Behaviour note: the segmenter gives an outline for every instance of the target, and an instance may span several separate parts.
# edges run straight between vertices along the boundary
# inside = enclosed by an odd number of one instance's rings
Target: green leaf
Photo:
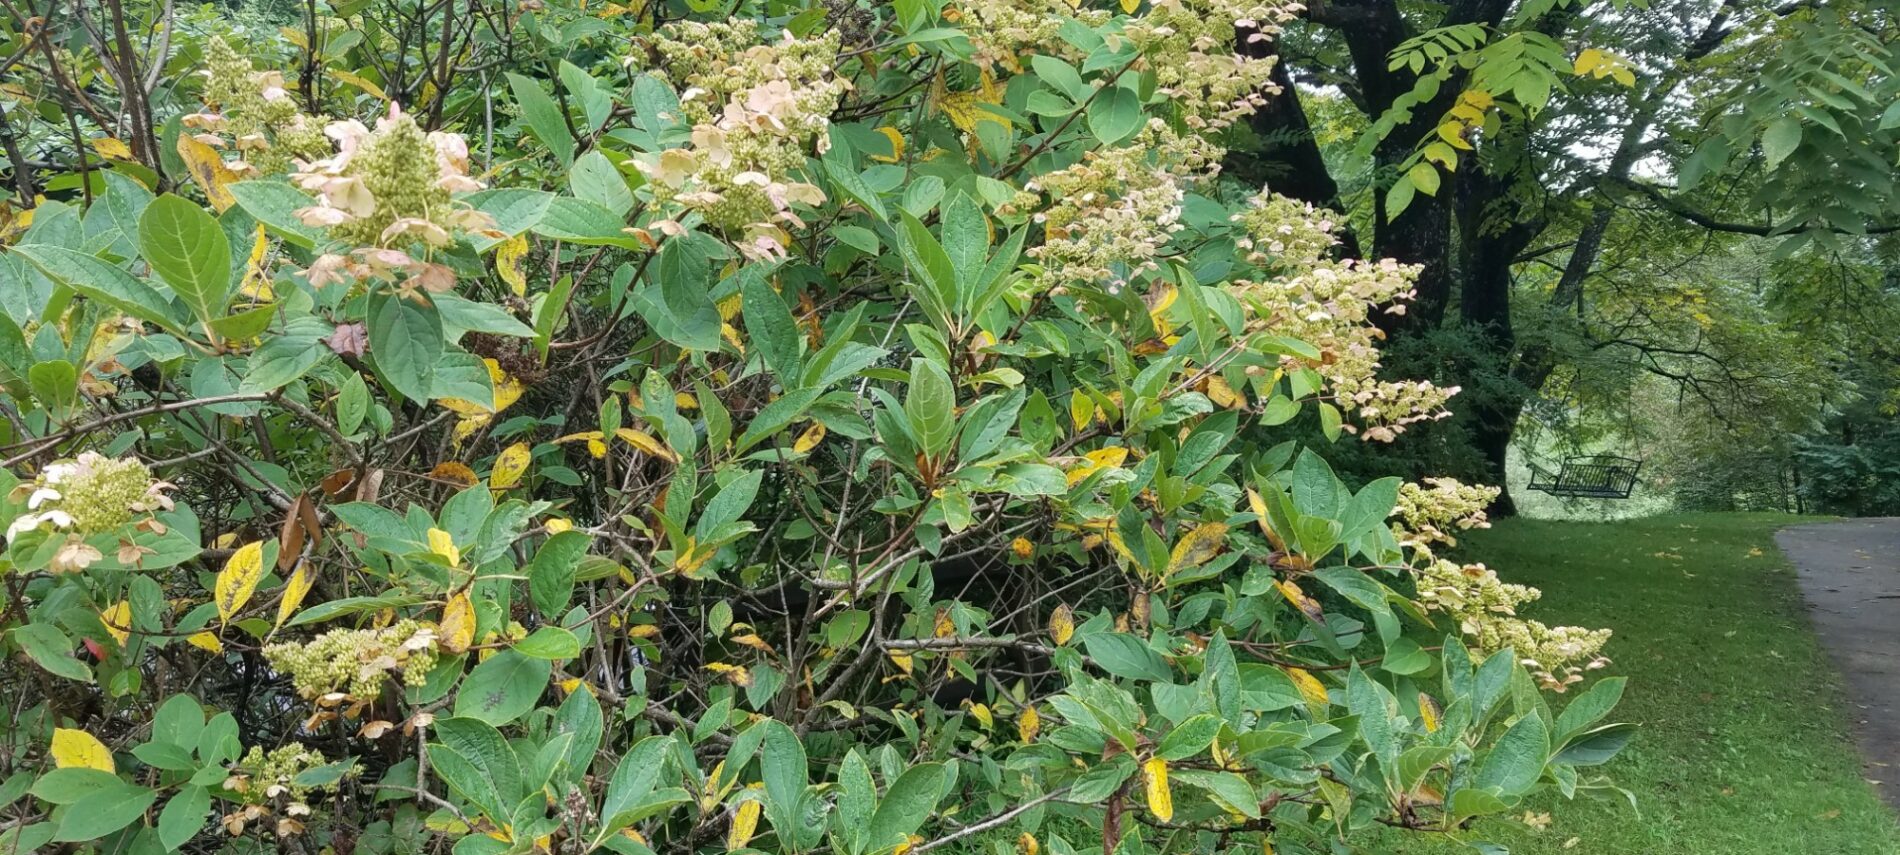
[[[1474,780],[1475,786],[1508,796],[1518,795],[1527,791],[1541,777],[1549,752],[1547,728],[1541,714],[1533,713],[1520,719],[1507,730],[1485,757]]]
[[[954,308],[959,304],[956,271],[949,256],[942,245],[914,215],[900,210],[902,221],[896,232],[898,248],[911,274],[920,284],[913,284],[910,290],[940,329],[947,331],[955,325]]]
[[[923,824],[941,797],[946,783],[943,766],[937,763],[926,763],[909,767],[891,786],[877,807],[867,826],[866,851],[874,853],[888,850],[902,843]]]
[[[381,295],[373,300],[368,325],[370,353],[382,378],[404,397],[419,403],[430,401],[435,371],[445,351],[444,329],[440,315],[432,306],[423,306],[394,295]]]
[[[203,828],[210,808],[211,799],[209,789],[201,786],[186,786],[170,798],[162,810],[158,819],[157,832],[161,844],[169,851],[177,851]]]
[[[531,658],[514,651],[503,651],[477,666],[465,680],[457,696],[454,708],[455,715],[472,717],[496,726],[508,724],[533,709],[548,684],[552,664],[548,660]]]
[[[1765,168],[1771,172],[1798,148],[1802,140],[1803,130],[1799,119],[1790,115],[1784,115],[1769,123],[1761,137],[1761,143],[1765,160]]]
[[[643,739],[624,755],[614,773],[601,804],[601,815],[613,828],[613,820],[638,804],[651,792],[659,781],[667,765],[667,750],[673,740],[669,737],[650,736]]]
[[[524,121],[530,131],[548,147],[563,168],[572,167],[576,145],[560,106],[533,79],[510,72],[507,76]]]
[[[742,314],[752,347],[759,352],[766,366],[787,389],[795,386],[800,376],[800,348],[801,336],[795,320],[781,295],[773,288],[764,274],[744,276],[742,288]]]
[[[1607,762],[1623,749],[1635,735],[1637,726],[1633,724],[1621,723],[1607,725],[1588,731],[1575,738],[1554,757],[1552,761],[1577,766],[1593,766]]]
[[[1164,760],[1177,761],[1192,757],[1208,747],[1219,733],[1222,726],[1222,719],[1210,714],[1201,714],[1190,718],[1178,725],[1163,738],[1155,753]]]
[[[1189,769],[1172,770],[1170,776],[1175,782],[1204,789],[1217,799],[1223,808],[1234,810],[1251,819],[1259,818],[1261,813],[1258,795],[1246,779],[1232,772]]]
[[[634,195],[625,178],[606,155],[597,150],[590,150],[576,159],[568,178],[570,189],[574,196],[591,201],[616,215],[624,217],[634,206]]]
[[[522,796],[524,788],[519,758],[499,731],[486,720],[459,716],[437,720],[431,735],[435,741],[452,750],[480,773],[483,783],[463,782],[476,791],[491,790],[501,800],[501,804],[510,806]],[[465,787],[457,786],[459,792]]]
[[[175,195],[166,194],[153,201],[140,216],[140,244],[142,256],[157,276],[161,278],[205,325],[223,316],[228,296],[231,274],[231,258],[229,241],[215,218],[198,205]]]
[[[303,224],[295,215],[296,210],[314,205],[315,201],[293,185],[282,181],[253,180],[237,182],[227,185],[239,207],[271,231],[290,243],[307,249],[313,248],[326,237],[321,229]]]
[[[1087,108],[1087,122],[1090,132],[1103,144],[1114,144],[1131,135],[1141,127],[1145,118],[1141,109],[1140,99],[1132,89],[1112,84],[1109,89],[1097,95]]]
[[[30,623],[13,629],[14,639],[35,663],[54,675],[70,679],[90,682],[93,678],[91,669],[73,655],[75,643],[54,625],[46,623]]]
[[[801,806],[808,778],[807,757],[803,746],[797,735],[787,726],[775,720],[768,720],[757,726],[766,728],[760,761],[760,769],[773,824],[783,838],[791,838],[798,827],[798,819],[802,814]]]
[[[545,617],[554,618],[566,610],[572,598],[577,568],[591,541],[586,534],[570,530],[553,535],[539,547],[528,569],[530,595],[536,609]]]
[[[140,818],[156,799],[158,793],[148,788],[120,782],[116,785],[103,788],[79,800],[66,809],[52,840],[59,842],[75,842],[96,840],[119,830]]]
[[[1567,741],[1579,732],[1600,720],[1616,706],[1622,697],[1627,681],[1627,677],[1613,676],[1599,680],[1574,698],[1558,716],[1554,731],[1558,742]]]
[[[1431,163],[1420,161],[1407,170],[1406,175],[1417,191],[1429,196],[1435,196],[1440,186],[1440,176],[1436,168]]]
[[[23,256],[49,278],[91,300],[95,300],[182,338],[190,337],[174,315],[170,304],[163,295],[149,284],[130,275],[120,268],[95,257],[66,248],[47,245],[22,245],[13,247],[11,251]]]
[[[1118,677],[1149,682],[1166,683],[1172,680],[1172,670],[1162,656],[1141,639],[1129,633],[1117,632],[1100,632],[1086,636],[1083,641],[1089,657],[1106,672]]]
[[[946,451],[955,437],[957,424],[955,415],[956,397],[952,381],[943,367],[933,360],[921,358],[913,358],[907,394],[904,405],[905,413],[912,432],[927,454],[937,458]]]
[[[581,652],[581,644],[578,638],[569,630],[554,626],[543,626],[513,645],[513,649],[525,655],[539,659],[560,660],[575,658]]]
[[[336,412],[337,428],[346,435],[354,434],[361,425],[368,411],[369,397],[367,385],[360,374],[352,371],[340,387],[335,406]]]

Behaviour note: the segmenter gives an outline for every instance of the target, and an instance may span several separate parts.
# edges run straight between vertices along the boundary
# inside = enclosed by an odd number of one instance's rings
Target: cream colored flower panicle
[[[1045,242],[1027,253],[1042,266],[1041,281],[1046,286],[1095,287],[1114,294],[1142,274],[1156,269],[1155,257],[1182,226],[1180,220],[1186,189],[1193,181],[1210,179],[1218,170],[1219,149],[1198,135],[1177,136],[1161,120],[1151,120],[1128,146],[1089,153],[1076,165],[1038,176],[1001,211],[1006,214],[1036,211],[1031,217],[1045,227]]]
[[[681,112],[692,128],[690,145],[634,161],[649,180],[657,203],[679,205],[681,214],[697,213],[709,226],[738,242],[741,250],[755,259],[784,255],[783,225],[803,226],[793,206],[821,204],[826,198],[820,189],[800,177],[807,156],[826,149],[830,118],[850,83],[831,73],[840,47],[836,34],[797,40],[788,33],[777,42],[761,43],[757,24],[749,19],[719,23],[679,22],[661,29],[654,46],[664,59],[666,72],[681,89]],[[662,220],[655,227],[666,235],[684,231],[678,220]]]
[[[305,644],[285,643],[266,646],[262,652],[272,668],[289,675],[300,694],[306,699],[324,701],[364,700],[376,697],[392,672],[399,673],[406,684],[418,685],[437,660],[435,630],[413,619],[404,619],[382,629],[351,629],[330,631]]]
[[[1517,618],[1515,609],[1542,596],[1536,588],[1503,582],[1483,564],[1465,564],[1435,559],[1419,571],[1418,602],[1430,610],[1444,612],[1457,621],[1461,632],[1486,654],[1510,648],[1541,686],[1558,692],[1583,679],[1583,671],[1599,669],[1609,662],[1599,653],[1611,636],[1611,630],[1574,627],[1550,627],[1538,621]]]
[[[1230,286],[1252,312],[1256,328],[1308,342],[1322,352],[1317,360],[1284,354],[1281,359],[1286,368],[1312,368],[1325,377],[1335,405],[1359,422],[1344,427],[1368,440],[1392,441],[1412,423],[1449,417],[1443,405],[1460,390],[1456,387],[1438,387],[1428,381],[1379,379],[1381,331],[1370,321],[1377,306],[1396,313],[1412,295],[1418,267],[1384,259],[1374,262],[1323,258],[1338,216],[1330,212],[1263,192],[1251,200],[1250,209],[1231,218],[1245,234],[1239,242],[1251,262],[1276,275],[1257,281],[1237,280]]]
[[[1425,551],[1432,544],[1457,546],[1455,531],[1490,528],[1486,510],[1501,492],[1497,487],[1464,484],[1451,478],[1427,478],[1423,485],[1409,482],[1401,485],[1393,514],[1392,531],[1401,544]]]
[[[294,181],[318,197],[317,204],[295,212],[304,224],[329,228],[331,236],[360,247],[399,247],[418,242],[434,248],[449,246],[458,231],[498,235],[492,217],[455,200],[451,194],[482,189],[484,185],[468,175],[469,157],[466,142],[460,134],[424,131],[394,104],[373,131],[353,119],[331,122],[324,132],[336,144],[333,155],[313,162],[299,161]]]
[[[1222,129],[1257,110],[1278,88],[1269,82],[1276,57],[1252,57],[1234,52],[1243,33],[1252,40],[1268,39],[1303,8],[1297,3],[1264,3],[1229,0],[1153,0],[1148,13],[1129,22],[1123,32],[1145,56],[1143,67],[1157,74],[1157,90],[1166,96],[1189,128]]]
[[[1092,28],[1107,22],[1113,14],[1106,10],[1081,8],[1067,0],[961,0],[945,7],[945,18],[956,23],[968,37],[972,47],[973,61],[987,69],[999,65],[1010,72],[1022,72],[1030,54],[1043,53],[1079,59],[1079,51],[1062,40],[1060,34],[1065,23],[1074,20]]]
[[[207,42],[205,80],[201,96],[207,110],[184,116],[182,122],[195,139],[215,148],[235,150],[238,158],[225,164],[240,176],[281,174],[289,169],[296,158],[317,158],[329,149],[320,123],[300,111],[286,86],[282,71],[255,71],[248,60],[229,46],[221,37],[214,36]]]

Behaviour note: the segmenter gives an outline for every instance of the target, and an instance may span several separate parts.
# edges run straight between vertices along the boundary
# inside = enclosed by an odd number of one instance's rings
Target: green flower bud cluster
[[[946,19],[956,22],[971,41],[974,62],[986,68],[999,64],[1013,72],[1022,72],[1023,58],[1039,53],[1076,58],[1077,51],[1061,38],[1060,33],[1066,21],[1076,20],[1092,28],[1104,23],[1112,16],[1107,10],[1079,9],[1067,0],[965,0],[945,12]]]
[[[1393,514],[1393,533],[1401,542],[1419,549],[1433,543],[1456,546],[1455,531],[1489,528],[1486,509],[1500,492],[1496,487],[1466,485],[1451,478],[1427,478],[1424,485],[1409,482],[1401,485]]]
[[[340,692],[351,698],[366,699],[377,696],[390,672],[399,672],[405,685],[419,685],[437,662],[434,630],[413,619],[402,620],[382,629],[350,629],[330,631],[305,644],[285,643],[267,646],[262,652],[272,668],[289,675],[302,697],[314,700]]]
[[[206,80],[201,97],[212,113],[187,117],[186,125],[231,137],[244,162],[261,174],[270,176],[288,171],[295,159],[313,159],[326,154],[329,147],[319,123],[302,113],[286,89],[281,71],[254,71],[249,61],[219,37],[213,36],[206,46]]]
[[[1418,602],[1429,610],[1445,612],[1457,621],[1461,631],[1487,654],[1510,648],[1541,686],[1558,691],[1582,679],[1582,671],[1598,669],[1608,662],[1598,654],[1611,636],[1611,630],[1574,627],[1550,627],[1540,622],[1516,617],[1516,608],[1539,598],[1542,592],[1529,586],[1505,583],[1482,564],[1461,565],[1450,561],[1433,560],[1419,572]]]
[[[450,192],[437,184],[438,168],[436,148],[410,116],[405,114],[380,125],[377,131],[362,139],[360,149],[350,163],[350,173],[359,177],[376,203],[372,213],[338,225],[333,232],[338,238],[361,245],[380,245],[385,230],[399,219],[432,220],[450,209]]]
[[[246,804],[263,804],[285,796],[292,802],[304,802],[311,791],[323,788],[296,784],[296,776],[328,763],[324,755],[297,742],[292,742],[267,752],[262,746],[254,746],[233,768],[233,776],[226,781],[225,789],[235,801]]]

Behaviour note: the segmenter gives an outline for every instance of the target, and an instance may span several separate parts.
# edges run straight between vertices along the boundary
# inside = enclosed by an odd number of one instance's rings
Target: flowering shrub
[[[773,16],[663,20],[612,3],[597,16],[534,2],[508,12],[533,39],[498,57],[507,88],[462,73],[410,113],[351,68],[328,69],[354,90],[303,91],[321,76],[255,66],[218,38],[171,138],[192,180],[160,194],[133,169],[106,170],[92,201],[45,201],[2,258],[45,302],[0,318],[8,578],[7,846],[139,851],[530,852],[1332,852],[1375,824],[1470,838],[1538,790],[1591,791],[1631,728],[1606,723],[1623,683],[1595,672],[1608,634],[1519,618],[1537,592],[1438,554],[1483,518],[1494,491],[1443,480],[1344,485],[1323,460],[1327,441],[1398,442],[1408,425],[1443,416],[1457,391],[1382,374],[1375,317],[1403,309],[1414,268],[1334,256],[1337,215],[1221,179],[1221,130],[1262,103],[1272,61],[1234,52],[1295,14],[1295,5],[1193,0],[1118,4],[984,0],[957,4],[770,4]],[[587,47],[556,63],[533,58],[563,38]],[[353,19],[326,18],[309,32],[348,32]]]

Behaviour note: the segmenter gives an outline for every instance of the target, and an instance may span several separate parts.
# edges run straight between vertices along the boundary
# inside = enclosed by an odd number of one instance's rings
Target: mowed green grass
[[[1840,682],[1810,628],[1793,571],[1772,542],[1774,530],[1802,518],[1755,514],[1677,514],[1611,523],[1507,520],[1463,540],[1461,558],[1485,562],[1507,579],[1541,587],[1545,596],[1524,613],[1548,623],[1611,627],[1617,634],[1605,652],[1615,660],[1610,672],[1629,676],[1628,691],[1613,719],[1642,724],[1635,742],[1603,770],[1636,796],[1635,810],[1624,800],[1539,798],[1527,807],[1552,817],[1543,830],[1498,820],[1481,824],[1470,838],[1504,844],[1515,855],[1860,855],[1900,854],[1900,827],[1863,776],[1848,728],[1850,712]],[[1462,844],[1375,835],[1358,843],[1362,852],[1428,855],[1473,851]],[[1900,768],[1887,773],[1900,787]]]

